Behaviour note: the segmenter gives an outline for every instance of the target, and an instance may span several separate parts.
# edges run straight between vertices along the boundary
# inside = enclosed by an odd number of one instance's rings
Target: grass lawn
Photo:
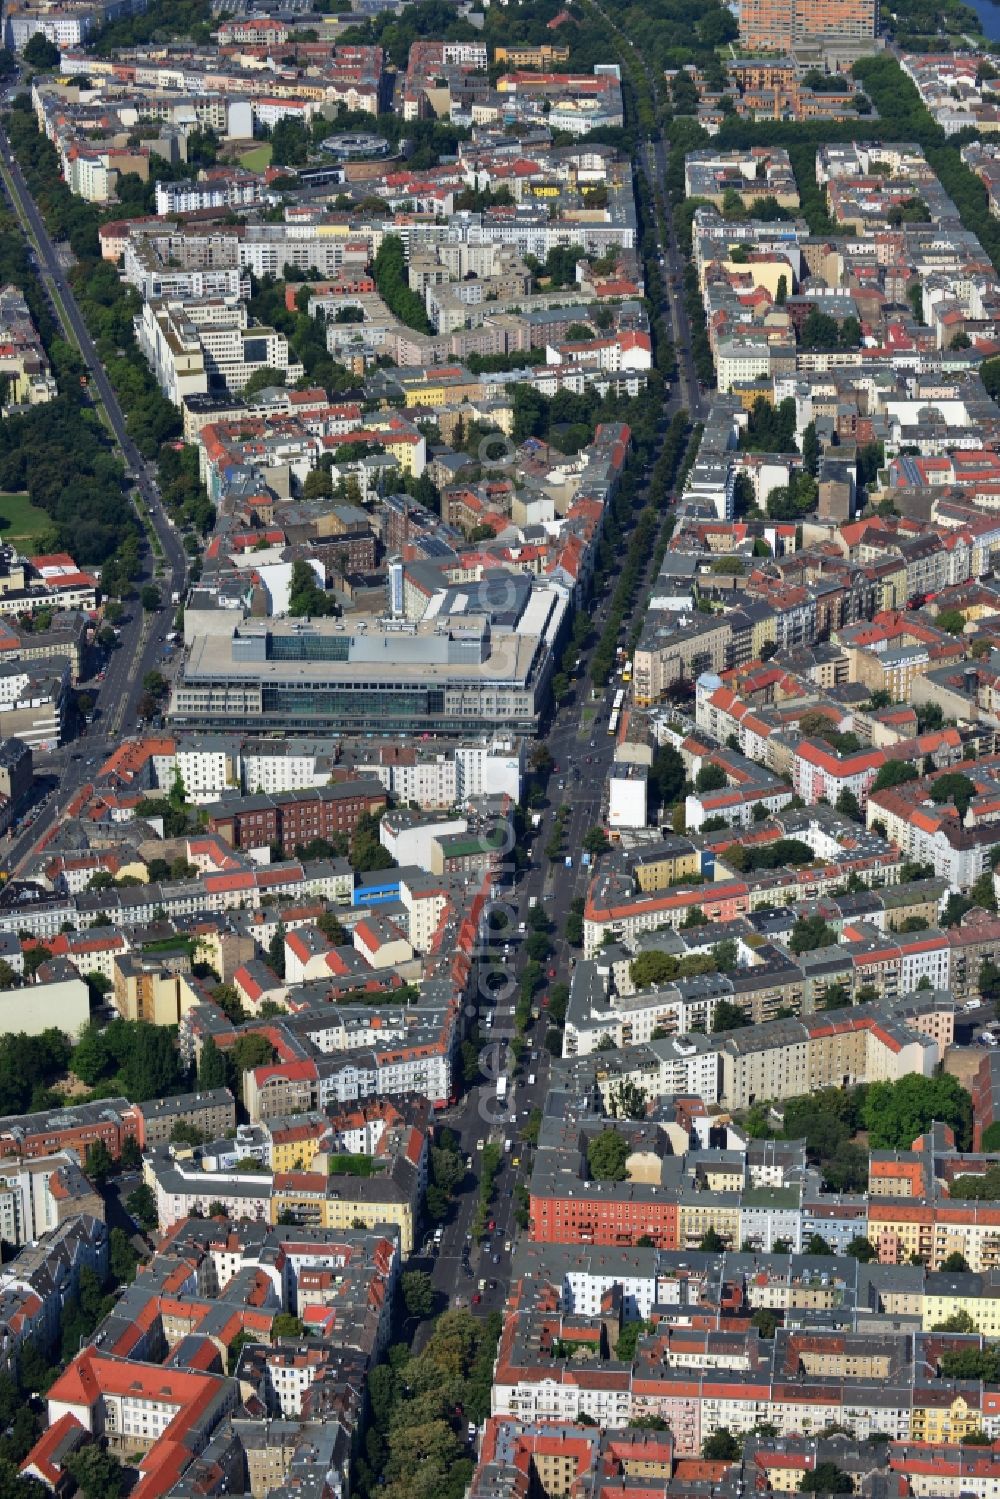
[[[329,1156],[329,1175],[336,1175],[345,1174],[360,1177],[369,1177],[373,1175],[376,1169],[374,1159],[368,1156],[356,1154],[345,1154]]]
[[[53,524],[46,512],[32,504],[26,493],[12,493],[0,492],[0,542],[30,542],[34,537],[42,535]]]
[[[272,150],[271,142],[264,142],[251,149],[240,157],[240,164],[249,171],[260,172],[270,165]]]

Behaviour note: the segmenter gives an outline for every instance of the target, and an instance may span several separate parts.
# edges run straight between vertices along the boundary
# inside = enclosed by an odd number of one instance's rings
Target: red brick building
[[[983,1137],[992,1124],[1000,1121],[1000,1055],[988,1051],[983,1057],[971,1085],[973,1113],[973,1150],[977,1152],[984,1150]]]
[[[113,1157],[118,1158],[126,1139],[140,1140],[141,1120],[138,1108],[122,1096],[25,1115],[0,1118],[0,1154],[34,1159],[67,1148],[75,1149],[83,1160],[89,1146],[102,1140]]]
[[[336,833],[351,838],[363,814],[379,815],[387,806],[386,792],[377,781],[357,779],[322,787],[265,795],[250,796],[215,804],[207,809],[209,828],[232,847],[243,849],[275,844],[289,851],[316,838],[332,838]]]
[[[541,1193],[532,1192],[530,1199],[530,1238],[536,1242],[557,1244],[632,1245],[646,1235],[659,1250],[678,1249],[678,1204],[645,1184],[619,1183],[601,1192],[601,1184],[586,1183],[578,1179],[564,1189]]]

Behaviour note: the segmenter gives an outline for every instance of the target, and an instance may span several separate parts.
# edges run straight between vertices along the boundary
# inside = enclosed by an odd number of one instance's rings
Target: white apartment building
[[[413,1048],[394,1053],[377,1053],[377,1077],[376,1090],[379,1096],[420,1094],[434,1101],[448,1100],[451,1093],[451,1058],[441,1050],[432,1051],[428,1048]]]
[[[430,1016],[420,1039],[411,1036],[404,1011],[381,1011],[382,1023],[368,1021],[361,1012],[351,1009],[344,1018],[310,1031],[310,1039],[324,1055],[337,1058],[337,1067],[320,1066],[317,1084],[319,1109],[331,1103],[343,1103],[370,1096],[395,1096],[419,1093],[435,1101],[449,1098],[451,1087],[450,1028],[444,1015],[438,1012],[438,1026]]]
[[[262,183],[259,178],[228,177],[167,183],[157,181],[155,201],[157,215],[163,217],[177,213],[193,212],[209,208],[251,206],[260,200]]]
[[[599,1317],[602,1297],[615,1286],[621,1286],[626,1321],[644,1320],[649,1316],[656,1299],[656,1281],[655,1262],[628,1267],[621,1264],[617,1255],[608,1255],[609,1264],[606,1270],[600,1267],[600,1256],[585,1252],[584,1263],[567,1266],[563,1274],[560,1289],[563,1310],[570,1315]]]
[[[330,776],[330,767],[311,749],[296,750],[294,746],[261,746],[249,750],[243,749],[240,758],[243,789],[247,792],[270,794],[311,788],[326,785]],[[361,773],[374,776],[373,768],[365,767]]]
[[[411,812],[402,809],[386,812],[381,821],[379,831],[380,842],[400,866],[414,866],[428,872],[432,867],[432,853],[435,840],[444,835],[465,833],[469,827],[468,818],[416,818]]]
[[[927,941],[921,941],[918,933],[917,940],[908,939],[903,948],[900,965],[900,993],[907,994],[915,990],[923,979],[929,980],[933,989],[947,989],[950,982],[950,970],[951,948],[945,936],[929,937]]]
[[[650,1043],[659,1063],[657,1086],[660,1095],[696,1095],[702,1097],[706,1104],[718,1102],[720,1071],[718,1051],[711,1044],[699,1045],[687,1034],[682,1031],[678,1036]],[[681,1007],[682,1013],[698,1010],[714,1010],[717,1000],[684,1000]]]
[[[313,102],[296,99],[256,97],[251,100],[256,123],[272,127],[283,119],[292,119],[306,124],[310,123],[317,107]]]
[[[550,1371],[543,1379],[540,1369],[524,1370],[513,1384],[500,1377],[495,1378],[491,1398],[491,1414],[510,1415],[526,1421],[578,1421],[581,1416],[588,1417],[591,1423],[606,1429],[628,1426],[632,1407],[629,1372],[623,1370],[617,1375],[605,1375],[599,1382],[587,1380],[584,1364],[580,1372],[580,1383],[572,1366],[560,1371],[560,1379],[555,1379]]]
[[[269,1395],[275,1402],[284,1419],[301,1416],[303,1397],[316,1381],[317,1369],[314,1360],[303,1354],[297,1355],[284,1350],[272,1350],[264,1359],[264,1377]]]
[[[107,154],[99,152],[84,152],[76,150],[64,163],[66,179],[71,191],[90,203],[108,203],[114,195],[118,174],[117,168],[111,166]]]
[[[4,42],[7,47],[20,53],[34,35],[40,34],[62,50],[79,46],[88,37],[95,22],[94,15],[82,10],[51,11],[46,13],[32,11],[7,13]]]
[[[378,1091],[377,1072],[374,1067],[362,1061],[362,1052],[350,1056],[333,1072],[319,1077],[317,1083],[317,1105],[321,1110],[333,1105],[343,1105],[376,1096]]]
[[[4,45],[20,52],[33,35],[40,33],[62,50],[79,46],[101,25],[116,19],[145,12],[148,0],[92,0],[87,4],[60,4],[58,0],[30,0],[30,3],[13,3],[5,7]]]
[[[630,996],[617,994],[608,1002],[598,1003],[589,1008],[572,996],[564,1030],[563,1056],[587,1056],[599,1051],[602,1039],[610,1034],[618,1049],[650,1043],[656,1030],[666,1030],[671,1038],[687,1035],[696,1024],[710,1033],[716,1006],[727,994],[701,991],[687,998],[678,986],[668,985],[661,989],[649,989]],[[708,1100],[718,1094],[718,1063],[715,1051],[691,1044],[690,1051],[673,1039],[654,1042],[660,1061],[659,1092],[698,1092]]]
[[[239,266],[260,278],[267,274],[280,277],[288,266],[315,273],[322,278],[332,277],[342,268],[345,256],[346,236],[334,225],[335,232],[324,233],[328,226],[305,226],[263,225],[255,233],[249,232],[239,247]]]
[[[302,365],[291,356],[286,336],[272,328],[256,325],[248,328],[246,305],[226,297],[181,302],[167,301],[147,301],[135,325],[138,341],[164,394],[178,406],[188,395],[207,394],[211,385],[235,392],[242,390],[255,372],[266,367],[283,371],[287,384],[292,384],[304,373]]]
[[[363,774],[377,778],[400,805],[414,803],[427,810],[446,809],[459,803],[459,770],[457,757],[442,753],[429,760],[418,760],[409,764],[391,764],[370,763],[358,768]]]
[[[441,919],[442,914],[449,903],[449,897],[445,886],[411,884],[404,880],[400,884],[400,898],[409,913],[409,941],[417,953],[427,952]]]
[[[154,1169],[148,1160],[144,1166],[144,1181],[154,1190],[159,1224],[163,1231],[196,1210],[206,1217],[212,1203],[219,1202],[230,1217],[237,1219],[246,1218],[264,1223],[269,1222],[272,1179],[270,1174],[256,1177],[249,1173],[237,1176],[222,1172],[206,1172],[201,1169],[200,1163],[190,1167],[174,1161],[168,1170]]]
[[[968,889],[987,868],[988,846],[978,844],[953,846],[942,821],[888,793],[875,792],[868,803],[866,813],[868,828],[879,822],[885,827],[887,839],[902,850],[911,861],[932,864],[936,875],[947,880],[951,887],[962,890]]]
[[[750,1243],[759,1252],[772,1253],[776,1241],[783,1241],[791,1246],[792,1253],[800,1253],[802,1242],[802,1216],[799,1203],[799,1190],[793,1187],[772,1189],[745,1189],[741,1197],[739,1227],[739,1239],[741,1246]]]
[[[367,1120],[351,1115],[351,1123],[341,1128],[331,1127],[331,1148],[338,1153],[374,1155],[380,1139],[386,1128],[385,1120],[377,1116]]]
[[[284,373],[287,384],[293,384],[304,372],[303,366],[291,356],[286,336],[275,329],[259,325],[246,327],[246,306],[241,303],[237,315],[224,322],[218,321],[214,316],[202,322],[196,317],[199,338],[203,347],[210,385],[224,385],[229,392],[240,392],[254,373],[263,368],[272,368]],[[206,306],[220,308],[227,305],[219,301],[187,304],[194,309]]]
[[[399,805],[414,803],[426,810],[438,810],[460,805],[486,797],[508,796],[514,801],[520,801],[524,769],[524,743],[517,739],[499,739],[488,743],[469,743],[423,757],[419,754],[410,762],[372,760],[358,765],[359,774],[377,778]]]
[[[461,804],[477,798],[509,796],[515,803],[521,800],[524,769],[524,741],[515,739],[497,739],[488,745],[480,744],[458,745],[454,751],[457,779],[457,799]]]
[[[188,798],[195,801],[212,800],[239,786],[239,774],[238,759],[226,742],[208,740],[194,745],[178,744],[174,758],[174,766],[182,781]],[[166,789],[174,778],[172,773]]]
[[[208,380],[203,349],[194,324],[180,314],[180,310],[172,311],[169,304],[146,301],[140,317],[136,319],[135,330],[139,346],[150,365],[164,395],[179,407],[188,396],[208,394]]]
[[[719,342],[716,363],[718,389],[720,393],[728,393],[736,384],[751,383],[759,379],[768,377],[771,371],[772,357],[770,346],[766,339],[735,338]]]
[[[735,788],[698,794],[689,794],[685,799],[685,811],[686,825],[689,831],[698,831],[710,817],[722,816],[730,826],[750,827],[754,820],[754,809],[760,804],[770,816],[788,806],[794,793],[783,783],[776,782],[755,787]]]
[[[487,68],[488,54],[486,44],[472,41],[444,41],[442,45],[443,51],[443,61],[447,64],[453,64],[483,71]]]
[[[52,1175],[73,1162],[73,1156],[61,1152],[53,1155],[24,1160],[7,1159],[0,1162],[0,1236],[10,1244],[19,1245],[37,1240],[59,1225],[58,1207],[49,1186]]]

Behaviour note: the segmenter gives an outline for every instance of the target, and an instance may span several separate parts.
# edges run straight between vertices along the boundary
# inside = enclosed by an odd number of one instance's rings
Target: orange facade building
[[[748,49],[784,53],[793,47],[808,41],[843,39],[862,41],[874,37],[878,16],[877,0],[740,0],[740,42]]]

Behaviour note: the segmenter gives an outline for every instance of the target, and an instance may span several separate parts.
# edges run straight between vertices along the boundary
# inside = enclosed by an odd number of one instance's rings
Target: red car
[[[556,978],[557,971],[554,967],[548,968],[548,976],[551,980]]]
[[[481,1294],[477,1292],[478,1293],[474,1293],[471,1299],[471,1304],[474,1306],[481,1304],[482,1298]]]
[[[547,995],[543,995],[541,1003],[543,1008],[547,1008],[549,1005],[549,996]]]
[[[495,1229],[496,1225],[494,1219],[490,1219],[488,1223],[488,1230],[492,1233]]]

